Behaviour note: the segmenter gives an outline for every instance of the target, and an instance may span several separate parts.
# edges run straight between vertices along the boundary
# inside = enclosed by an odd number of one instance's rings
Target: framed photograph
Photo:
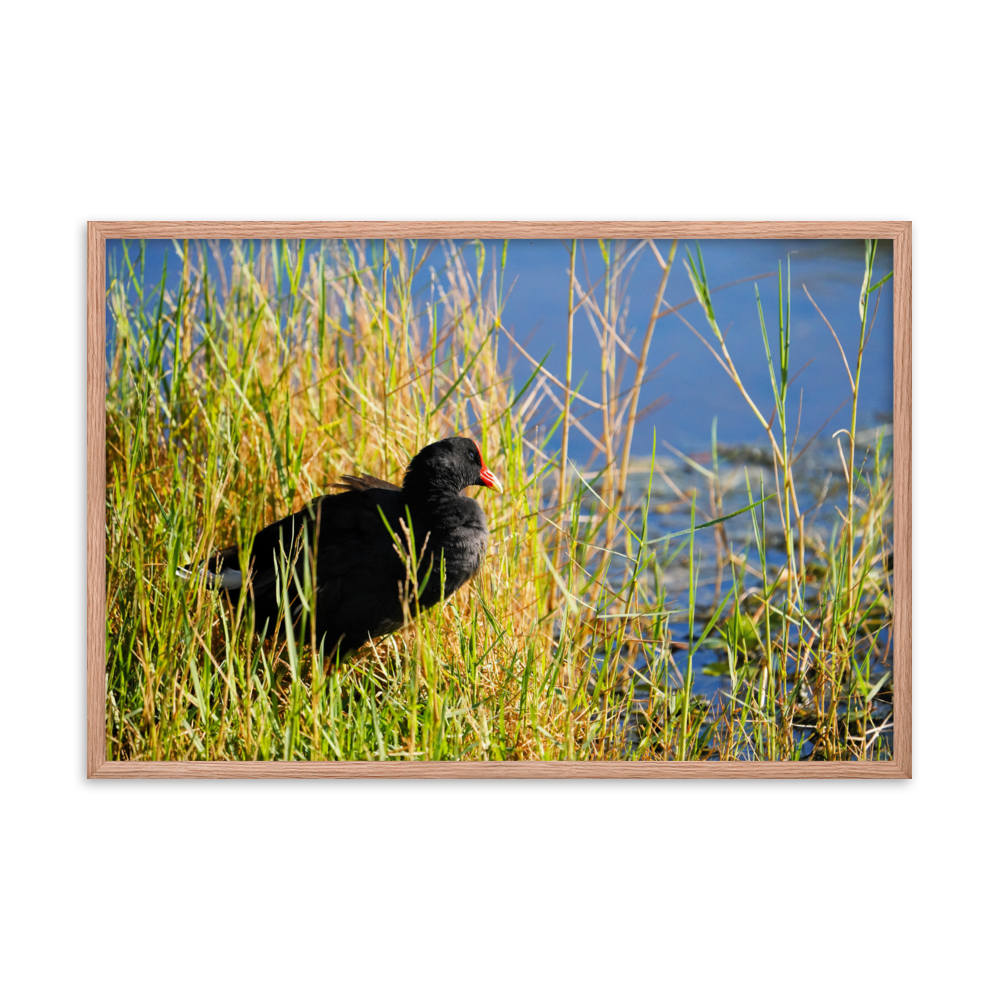
[[[96,777],[555,777],[881,778],[911,776],[911,223],[476,222],[207,223],[93,222],[88,233],[88,775]]]

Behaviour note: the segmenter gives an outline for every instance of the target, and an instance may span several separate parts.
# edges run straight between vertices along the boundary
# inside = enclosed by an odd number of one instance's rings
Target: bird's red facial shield
[[[480,475],[479,484],[503,494],[503,486],[493,472],[488,469],[482,459],[481,451],[476,444],[479,455],[481,470]]]

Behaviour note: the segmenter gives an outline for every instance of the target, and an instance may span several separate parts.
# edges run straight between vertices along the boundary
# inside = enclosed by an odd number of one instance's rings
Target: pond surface
[[[647,539],[669,537],[655,546],[660,579],[669,596],[662,609],[668,612],[675,665],[668,682],[671,688],[682,689],[687,665],[690,511],[696,490],[696,523],[710,520],[707,477],[692,462],[711,472],[712,454],[694,452],[686,460],[658,454],[651,482],[649,473],[650,457],[635,459],[628,481],[628,501],[633,508],[643,506],[647,492],[650,496]],[[802,511],[813,508],[806,518],[807,559],[810,547],[824,548],[838,530],[846,496],[841,458],[834,443],[818,439],[796,463],[796,486]],[[774,468],[761,448],[743,446],[719,449],[718,473],[723,492],[722,512],[737,510],[776,491]],[[694,532],[694,562],[696,577],[694,638],[697,642],[721,600],[732,606],[733,571],[723,549],[719,552],[713,527]],[[692,693],[710,702],[709,720],[723,712],[732,688],[723,638],[716,632],[692,656]],[[877,648],[871,662],[871,683],[878,688],[870,699],[865,720],[869,727],[883,727],[882,736],[892,752],[892,642],[888,624],[873,628]],[[749,594],[759,588],[761,563],[750,512],[726,520],[724,543],[739,557],[745,557],[742,610],[752,614],[759,605]],[[763,538],[770,583],[787,561],[776,500],[771,500],[755,511]],[[871,473],[879,445],[884,477],[892,476],[892,426],[885,425],[859,433],[857,463]],[[639,676],[635,694],[642,705],[650,698],[648,663],[640,655],[633,665]],[[849,717],[864,707],[863,698],[842,699],[837,712],[844,726],[855,725]],[[814,750],[812,729],[806,724],[794,725],[803,758]],[[646,721],[637,713],[626,724],[637,743]],[[859,636],[855,659],[860,666],[870,648],[867,640]],[[618,558],[609,576],[620,582],[625,560]],[[811,702],[800,700],[798,718],[809,719]],[[641,513],[634,509],[630,520],[637,533],[641,528]],[[643,582],[650,592],[654,590],[654,573],[648,571]],[[663,665],[657,668],[656,686],[663,687]],[[754,497],[748,497],[747,479]],[[795,684],[790,673],[789,690]],[[791,629],[793,647],[796,633]]]
[[[720,327],[726,334],[727,346],[753,399],[766,401],[772,396],[755,296],[758,289],[774,354],[778,323],[778,266],[781,262],[787,288],[789,260],[791,265],[791,323],[790,374],[806,366],[788,392],[797,416],[800,389],[802,393],[801,435],[805,441],[848,397],[851,387],[837,343],[802,288],[804,284],[835,330],[853,367],[860,330],[858,300],[864,269],[864,241],[812,240],[712,240],[699,242],[706,270]],[[667,405],[637,426],[633,454],[651,452],[655,426],[658,439],[684,449],[708,449],[712,419],[717,416],[719,441],[747,444],[761,439],[761,427],[724,371],[677,314],[658,319],[650,350],[649,371],[673,358],[643,390],[642,405],[665,395]],[[546,367],[561,378],[565,373],[569,258],[568,248],[560,241],[510,241],[507,259],[507,287],[512,289],[503,316],[505,326],[539,359],[552,348]],[[892,281],[886,283],[865,355],[859,404],[859,427],[868,428],[892,419]],[[628,287],[629,304],[626,325],[641,345],[662,270],[649,250],[638,256]],[[574,386],[585,376],[580,392],[599,399],[600,349],[590,324],[581,310],[574,322]],[[684,264],[688,251],[697,258],[698,244],[681,240],[665,293],[666,303],[676,307],[694,296]],[[579,242],[576,279],[587,289],[604,271],[597,241]],[[699,304],[692,302],[678,312],[710,341],[714,341]],[[892,269],[892,242],[879,243],[874,274],[877,281]],[[666,257],[670,243],[658,240],[661,255]],[[517,369],[525,378],[531,369],[525,364]],[[577,443],[578,453],[587,454],[587,447]],[[773,276],[744,280],[773,272]]]

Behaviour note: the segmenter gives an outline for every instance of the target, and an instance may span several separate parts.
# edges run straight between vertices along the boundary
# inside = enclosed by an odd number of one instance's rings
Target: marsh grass
[[[696,332],[744,397],[770,442],[775,488],[745,476],[738,501],[721,469],[714,431],[711,469],[683,456],[703,480],[703,490],[678,491],[657,454],[637,465],[630,453],[640,405],[650,341],[670,307],[664,298],[677,251],[645,243],[599,242],[599,273],[592,280],[583,248],[569,244],[566,381],[513,341],[503,321],[506,245],[493,257],[482,243],[444,246],[433,267],[427,244],[335,241],[309,245],[278,241],[231,245],[179,243],[180,278],[147,273],[145,245],[126,243],[109,263],[107,418],[107,753],[109,759],[798,759],[870,759],[891,756],[891,718],[872,711],[891,691],[891,475],[883,440],[863,452],[857,441],[857,393],[874,300],[874,244],[867,248],[856,366],[847,370],[854,402],[850,428],[844,429],[842,510],[827,536],[811,527],[796,488],[797,436],[788,413],[790,275],[782,275],[775,364],[763,309],[759,320],[774,399],[752,400],[725,348],[700,251],[684,254],[686,273],[710,332]],[[245,547],[258,529],[328,489],[340,475],[360,470],[398,481],[410,456],[431,441],[456,433],[476,437],[507,493],[480,495],[491,529],[490,551],[475,582],[345,662],[329,660],[283,606],[278,634],[264,641],[253,634],[247,598],[231,602],[175,570],[235,541]],[[663,273],[636,350],[629,335],[627,279],[638,253],[653,252]],[[573,383],[573,339],[585,317],[601,348],[601,399],[587,400]],[[689,529],[663,537],[654,531],[654,485],[666,482],[688,511]],[[711,700],[694,694],[695,655],[715,648],[730,687]],[[570,434],[586,437],[594,452],[584,469],[570,460]],[[531,360],[531,378],[515,386],[510,350]],[[726,534],[738,517],[751,527],[752,544],[739,547]],[[668,589],[667,575],[681,566],[687,573],[686,593]],[[700,574],[710,556],[714,591],[706,607]],[[312,580],[290,580],[311,601]],[[780,559],[771,542],[777,517]]]

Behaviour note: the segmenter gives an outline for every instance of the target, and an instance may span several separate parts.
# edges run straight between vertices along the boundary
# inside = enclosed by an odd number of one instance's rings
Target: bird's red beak
[[[485,465],[482,458],[482,454],[478,444],[473,442],[477,451],[480,463],[481,470],[478,484],[494,490],[503,495],[503,487],[498,479]]]
[[[503,495],[503,488],[499,480],[490,470],[483,466],[480,475],[479,484],[487,487],[498,492]]]

